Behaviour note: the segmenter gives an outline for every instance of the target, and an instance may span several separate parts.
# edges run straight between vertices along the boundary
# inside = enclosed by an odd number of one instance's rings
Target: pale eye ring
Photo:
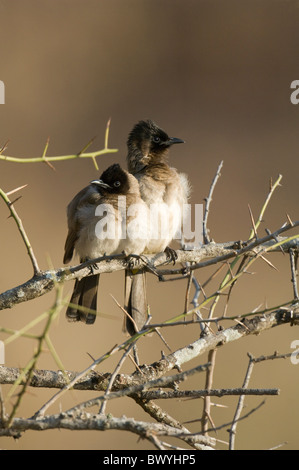
[[[115,186],[113,187],[119,187],[121,185],[120,181],[115,181],[113,185]]]
[[[159,136],[155,136],[154,135],[153,140],[155,143],[159,143],[161,139],[160,138]]]

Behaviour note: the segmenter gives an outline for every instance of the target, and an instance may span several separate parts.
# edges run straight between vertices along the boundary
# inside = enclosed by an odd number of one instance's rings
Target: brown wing
[[[72,200],[69,204],[67,208],[68,229],[68,233],[65,244],[65,251],[63,260],[64,264],[65,264],[71,261],[74,252],[75,244],[78,238],[78,235],[80,231],[80,223],[77,215],[77,211],[82,205],[90,203],[94,203],[100,199],[100,194],[89,185],[81,190]]]
[[[63,263],[66,264],[70,262],[73,256],[74,249],[75,245],[75,241],[76,242],[78,237],[76,232],[73,230],[69,229],[65,244],[65,250],[64,254]]]

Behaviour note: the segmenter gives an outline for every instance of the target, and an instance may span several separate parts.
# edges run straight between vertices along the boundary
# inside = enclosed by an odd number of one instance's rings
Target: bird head
[[[181,139],[173,137],[169,137],[167,133],[156,125],[152,120],[145,120],[137,123],[132,130],[129,135],[127,143],[128,147],[128,156],[127,158],[129,171],[133,173],[137,172],[149,165],[164,162],[166,161],[169,148],[171,145],[185,142]]]
[[[98,187],[99,192],[104,194],[107,193],[121,194],[125,194],[129,191],[130,187],[129,177],[127,172],[121,168],[119,164],[113,164],[106,169],[102,174],[99,179],[91,181],[90,185],[92,184]]]

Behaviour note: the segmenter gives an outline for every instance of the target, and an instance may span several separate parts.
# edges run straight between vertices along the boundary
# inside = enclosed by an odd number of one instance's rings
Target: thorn
[[[43,151],[42,158],[44,163],[45,163],[54,171],[56,171],[55,167],[47,160],[46,155],[48,149],[50,138],[51,137],[48,137],[46,143],[45,147]]]
[[[21,186],[10,191],[5,194],[8,196],[28,186],[28,184],[24,184],[26,185]]]
[[[44,163],[45,163],[54,171],[56,171],[56,168],[45,158],[43,159]]]
[[[111,121],[111,116],[108,120],[106,127],[105,135],[104,148],[107,149],[108,149],[108,139],[110,127]]]
[[[92,156],[92,158],[96,171],[99,171],[99,169],[96,159],[96,157]]]
[[[172,350],[170,346],[169,346],[167,342],[163,336],[157,328],[155,328],[155,331],[158,335],[162,341],[168,349],[171,353],[172,351]]]
[[[294,224],[291,219],[289,215],[287,214],[286,214],[288,221],[291,226],[295,225]]]
[[[47,150],[49,145],[50,138],[49,135],[46,141],[46,144],[42,155],[43,159],[46,155]]]
[[[252,225],[256,240],[257,239],[258,239],[256,227],[253,216],[251,208],[249,204],[248,203],[248,207],[250,215]]]
[[[262,255],[259,255],[259,257],[260,257],[271,267],[277,271],[279,271],[273,264]]]
[[[254,313],[259,310],[262,306],[262,303],[260,304],[252,310],[252,313]]]
[[[0,150],[0,154],[1,154],[7,149],[8,145],[8,143],[11,141],[7,140],[3,146],[2,146]]]
[[[14,200],[9,202],[8,205],[10,207],[14,204],[20,199],[21,199],[22,196],[20,196]]]
[[[84,146],[78,154],[77,154],[78,156],[85,152],[85,149],[86,151],[88,147],[93,143],[97,136],[94,136],[94,137],[90,139],[88,143]]]

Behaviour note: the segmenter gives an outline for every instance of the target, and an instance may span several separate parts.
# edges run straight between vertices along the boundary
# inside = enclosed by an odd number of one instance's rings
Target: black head
[[[129,191],[129,180],[127,172],[122,169],[119,164],[113,164],[104,171],[98,180],[91,181],[91,184],[97,185],[100,192],[102,193],[125,194]]]
[[[177,143],[185,143],[182,139],[171,137],[169,137],[167,133],[156,125],[152,120],[145,120],[137,123],[129,134],[127,145],[128,143],[128,155],[129,171],[133,170],[130,166],[138,165],[138,163],[144,166],[150,163],[156,163],[165,159],[170,146]]]

